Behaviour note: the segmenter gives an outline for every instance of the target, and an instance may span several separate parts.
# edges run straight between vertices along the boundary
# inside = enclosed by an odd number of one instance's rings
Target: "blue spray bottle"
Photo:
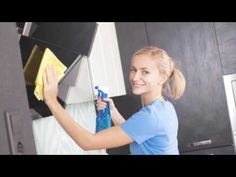
[[[96,122],[96,132],[98,132],[107,128],[111,127],[111,121],[110,112],[109,103],[105,106],[107,107],[103,110],[99,110],[97,113]],[[108,94],[103,91],[97,86],[95,88],[97,91],[97,98],[103,99],[108,97]]]

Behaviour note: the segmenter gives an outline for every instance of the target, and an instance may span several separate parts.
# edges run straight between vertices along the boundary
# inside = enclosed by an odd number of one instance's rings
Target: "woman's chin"
[[[134,90],[133,88],[132,93],[135,95],[141,95],[141,92],[137,90]]]

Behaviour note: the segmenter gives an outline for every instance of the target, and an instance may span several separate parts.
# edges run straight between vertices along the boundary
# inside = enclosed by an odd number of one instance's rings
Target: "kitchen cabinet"
[[[30,116],[29,104],[28,103],[24,79],[23,72],[20,50],[17,31],[15,23],[11,22],[12,23],[0,23],[0,83],[0,125],[0,154],[35,154],[36,152],[32,128],[32,120]]]
[[[130,65],[132,56],[135,51],[143,47],[148,45],[148,40],[146,32],[145,23],[125,23],[120,22],[116,24],[117,37],[118,41],[119,47],[123,72],[124,76],[126,91],[127,94],[132,94],[129,78]]]
[[[108,93],[109,97],[120,96],[126,94],[125,85],[123,75],[119,50],[116,33],[115,27],[114,23],[98,23],[98,27],[91,47],[90,56],[84,56],[80,61],[73,69],[65,78],[62,82],[60,86],[59,92],[59,96],[65,100],[66,104],[82,103],[83,102],[94,101],[94,90],[95,86],[104,86],[108,88]],[[66,88],[69,84],[70,88]]]

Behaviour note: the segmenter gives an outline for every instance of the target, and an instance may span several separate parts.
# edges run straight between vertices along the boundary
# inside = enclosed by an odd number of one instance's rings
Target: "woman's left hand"
[[[43,81],[44,89],[43,87],[44,98],[44,102],[48,105],[54,102],[57,102],[58,86],[58,79],[56,77],[55,70],[53,66],[52,65],[48,65],[43,75]]]

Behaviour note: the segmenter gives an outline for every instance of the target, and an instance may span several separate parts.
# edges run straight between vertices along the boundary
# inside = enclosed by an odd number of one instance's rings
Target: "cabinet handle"
[[[208,140],[200,141],[191,143],[193,147],[196,147],[206,145],[212,144],[212,140],[210,139]]]
[[[6,112],[4,113],[6,121],[6,125],[7,129],[9,142],[11,154],[14,155],[16,155],[16,152],[14,144],[13,132],[12,121],[11,115],[8,113],[10,112]]]

